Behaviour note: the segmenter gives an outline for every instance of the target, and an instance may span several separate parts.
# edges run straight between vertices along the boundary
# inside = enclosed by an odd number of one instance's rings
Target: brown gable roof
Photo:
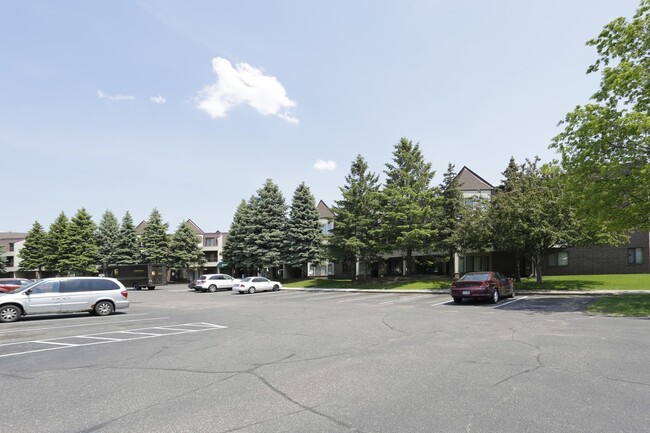
[[[495,187],[465,166],[460,170],[457,176],[461,191],[491,190]]]
[[[333,218],[334,214],[329,207],[325,204],[323,200],[320,200],[317,206],[317,209],[319,213],[319,217],[322,218]]]

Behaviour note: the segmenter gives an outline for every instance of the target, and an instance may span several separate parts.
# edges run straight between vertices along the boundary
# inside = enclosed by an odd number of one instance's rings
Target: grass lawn
[[[532,289],[539,290],[565,290],[569,291],[574,290],[648,290],[650,293],[650,274],[608,274],[604,275],[583,275],[561,276],[545,276],[541,285],[537,284],[535,278],[527,278],[516,284],[517,289],[522,290]]]
[[[564,290],[568,291],[577,290],[647,290],[650,294],[650,274],[619,274],[615,275],[545,276],[541,285],[537,284],[535,278],[527,278],[516,284],[517,290]],[[375,278],[353,282],[348,279],[311,279],[293,280],[289,282],[282,282],[285,287],[308,288],[347,288],[377,290],[395,289],[400,290],[435,289],[449,289],[451,282],[450,278],[439,276],[429,276],[421,275],[410,277],[395,277]]]
[[[588,311],[594,313],[617,316],[640,317],[650,317],[650,294],[623,294],[619,295],[604,296],[597,299],[588,307]]]

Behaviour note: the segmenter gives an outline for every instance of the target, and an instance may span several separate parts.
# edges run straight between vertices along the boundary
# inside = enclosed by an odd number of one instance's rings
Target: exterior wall
[[[549,255],[542,258],[542,275],[569,275],[645,273],[650,273],[650,261],[648,256],[650,252],[650,232],[632,234],[630,243],[618,247],[604,246],[590,246],[580,247],[558,248],[553,252],[566,252],[568,256],[568,263],[564,266],[549,266]],[[628,264],[628,248],[643,248],[643,261],[639,264]]]
[[[23,277],[19,271],[20,263],[19,252],[23,245],[26,233],[3,232],[4,233],[0,233],[0,242],[3,246],[3,252],[0,256],[0,259],[5,261],[6,265],[6,275],[10,277]]]

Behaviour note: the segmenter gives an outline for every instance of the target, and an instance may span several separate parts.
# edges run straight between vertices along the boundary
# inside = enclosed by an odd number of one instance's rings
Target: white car
[[[239,281],[238,279],[234,279],[232,276],[225,274],[204,274],[194,281],[194,286],[193,288],[197,291],[201,291],[205,292],[207,291],[214,292],[218,290],[225,289],[231,289],[235,283]]]
[[[254,293],[258,291],[276,291],[280,290],[282,286],[280,282],[268,280],[267,278],[261,277],[247,277],[234,284],[233,289],[231,290],[241,293]]]

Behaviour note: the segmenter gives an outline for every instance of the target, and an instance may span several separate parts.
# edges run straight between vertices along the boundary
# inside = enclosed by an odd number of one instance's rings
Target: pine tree
[[[103,215],[97,230],[96,236],[98,248],[98,258],[100,265],[104,268],[109,265],[113,265],[117,263],[117,257],[118,245],[120,233],[120,229],[118,221],[114,214],[110,211],[106,210]]]
[[[319,221],[319,214],[315,204],[315,200],[308,186],[307,187],[303,181],[294,192],[285,234],[284,247],[282,256],[285,264],[294,267],[300,267],[303,278],[307,275],[307,266],[309,262],[318,263],[323,259],[323,233]]]
[[[60,273],[62,269],[61,266],[61,262],[66,258],[67,254],[64,246],[67,241],[69,221],[64,212],[61,212],[55,221],[50,225],[48,235],[47,237],[48,241],[46,256],[46,269]]]
[[[175,234],[172,236],[170,250],[170,264],[177,268],[186,270],[188,276],[190,268],[201,268],[206,262],[205,255],[199,246],[200,239],[192,230],[189,225],[183,222],[179,226]]]
[[[67,236],[63,244],[65,252],[60,262],[60,267],[62,272],[67,274],[84,275],[92,274],[97,272],[97,255],[98,251],[96,243],[95,233],[97,228],[90,215],[84,208],[80,208],[71,220],[68,226]]]
[[[284,233],[287,219],[286,215],[287,207],[283,196],[279,188],[271,179],[267,179],[263,187],[258,190],[256,199],[251,203],[250,222],[250,231],[247,236],[246,249],[246,254],[250,260],[253,268],[262,268],[271,272],[281,264],[281,254],[283,245]]]
[[[4,245],[0,244],[0,275],[6,273],[6,258],[5,256]]]
[[[350,173],[345,177],[346,185],[340,188],[342,199],[335,202],[332,210],[335,215],[334,220],[334,226],[328,239],[328,248],[332,257],[336,260],[347,262],[354,268],[358,260],[363,264],[364,274],[369,269],[370,263],[378,257],[379,253],[376,231],[379,218],[378,213],[379,186],[378,175],[368,171],[368,165],[362,156],[358,155],[351,165]],[[358,276],[353,272],[353,281]]]
[[[121,221],[114,260],[114,264],[121,265],[138,264],[142,262],[140,251],[140,243],[137,237],[133,220],[131,214],[127,211]]]
[[[144,262],[151,263],[167,263],[169,259],[170,249],[170,238],[167,232],[169,225],[163,221],[160,213],[155,207],[146,223],[142,237],[142,257]]]
[[[441,213],[439,225],[438,240],[439,249],[447,254],[447,260],[450,265],[448,271],[450,275],[454,273],[454,260],[455,254],[458,250],[460,218],[464,204],[464,200],[454,165],[449,164],[441,186]]]
[[[36,220],[25,238],[24,243],[19,253],[20,261],[20,271],[30,271],[35,270],[37,271],[36,278],[41,278],[42,271],[46,268],[47,263],[48,237],[42,225]]]
[[[440,195],[436,188],[429,186],[435,173],[431,168],[431,164],[424,161],[419,144],[414,144],[404,137],[396,145],[393,154],[393,163],[387,163],[385,172],[387,179],[381,194],[382,213],[381,218],[381,230],[383,246],[387,250],[399,249],[404,251],[407,264],[404,274],[413,272],[414,268],[413,251],[423,252],[435,250],[435,242],[438,230],[437,225],[440,213],[439,206]]]
[[[246,237],[250,230],[249,224],[250,214],[249,203],[242,199],[236,211],[223,247],[223,259],[232,268],[241,271],[245,270],[250,273],[250,267],[252,264],[245,253]],[[251,197],[251,201],[255,199]]]

